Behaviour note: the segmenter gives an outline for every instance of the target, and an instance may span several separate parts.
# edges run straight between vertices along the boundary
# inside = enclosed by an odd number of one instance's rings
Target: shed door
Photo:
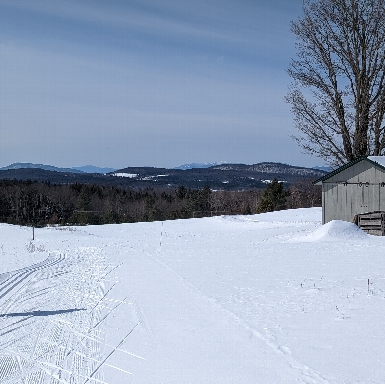
[[[380,186],[378,185],[371,185],[366,186],[364,183],[361,187],[359,184],[353,184],[352,187],[352,208],[354,216],[355,214],[376,211],[380,210],[379,192]]]

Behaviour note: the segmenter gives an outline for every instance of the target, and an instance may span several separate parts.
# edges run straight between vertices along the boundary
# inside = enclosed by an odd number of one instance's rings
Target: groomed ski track
[[[76,254],[52,253],[42,262],[11,272],[0,274],[0,368],[0,383],[80,383],[91,377],[103,353],[103,338],[102,327],[99,323],[103,312],[103,306],[100,301],[104,293],[104,287],[101,281],[107,268],[99,251],[92,248],[82,248]],[[92,377],[95,382],[102,381],[99,371]]]

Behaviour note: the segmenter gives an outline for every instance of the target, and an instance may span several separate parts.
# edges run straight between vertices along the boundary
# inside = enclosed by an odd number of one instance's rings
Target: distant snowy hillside
[[[318,169],[293,166],[286,164],[269,162],[265,162],[252,165],[238,164],[230,164],[218,165],[211,168],[226,171],[234,170],[254,172],[266,173],[275,174],[273,173],[292,175],[317,177],[324,176],[325,172]]]
[[[315,169],[327,172],[330,172],[334,169],[328,166],[314,166],[313,169]]]
[[[204,168],[209,168],[218,165],[225,164],[228,162],[222,161],[224,162],[208,163],[194,163],[186,164],[176,167],[172,168],[174,169],[185,170],[189,169]]]

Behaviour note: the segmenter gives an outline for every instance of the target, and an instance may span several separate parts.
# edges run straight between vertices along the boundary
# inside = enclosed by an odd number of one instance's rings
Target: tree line
[[[32,181],[0,180],[0,221],[11,224],[40,226],[51,225],[76,225],[155,221],[211,216],[225,214],[247,214],[289,208],[295,208],[320,205],[321,201],[319,188],[312,186],[310,182],[302,181],[292,184],[287,188],[276,180],[263,189],[258,189],[247,191],[213,191],[207,186],[200,190],[190,189],[180,185],[177,189],[165,188],[154,188],[139,189],[83,184],[56,184]]]

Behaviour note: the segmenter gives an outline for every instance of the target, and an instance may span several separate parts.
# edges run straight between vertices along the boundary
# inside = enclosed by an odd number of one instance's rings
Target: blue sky
[[[225,161],[250,164],[265,161],[275,161],[299,165],[321,165],[321,161],[303,154],[289,135],[295,133],[290,109],[284,100],[290,80],[285,71],[295,53],[295,42],[290,30],[290,20],[296,19],[301,13],[302,0],[237,0],[197,0],[191,1],[169,0],[0,0],[0,167],[15,162],[34,162],[68,167],[89,164],[114,167],[145,166],[173,167],[184,163]]]

